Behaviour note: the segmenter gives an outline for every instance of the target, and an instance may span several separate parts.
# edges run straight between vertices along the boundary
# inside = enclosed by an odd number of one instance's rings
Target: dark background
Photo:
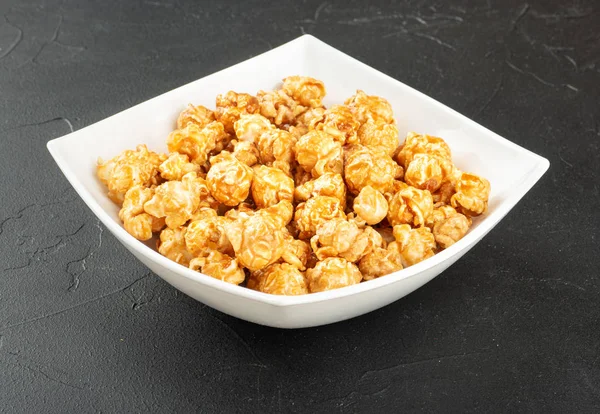
[[[0,2],[0,412],[113,412],[118,411],[293,412],[420,411],[598,412],[600,408],[600,256],[599,243],[600,41],[600,4],[594,1],[491,1],[333,2],[246,2],[17,0]],[[551,169],[503,222],[459,262],[423,288],[385,308],[359,318],[319,328],[289,331],[256,326],[214,311],[177,292],[141,265],[108,233],[76,195],[44,147],[49,140],[88,125],[145,100],[291,40],[306,31],[362,61],[426,93],[520,145],[550,159]]]

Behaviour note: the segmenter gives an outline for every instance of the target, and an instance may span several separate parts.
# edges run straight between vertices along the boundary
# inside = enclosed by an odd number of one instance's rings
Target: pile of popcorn
[[[340,288],[383,276],[420,262],[455,243],[467,233],[474,217],[486,212],[491,185],[485,178],[461,171],[453,164],[449,146],[440,138],[410,132],[401,146],[391,105],[385,99],[359,91],[342,105],[322,106],[326,86],[320,81],[309,77],[291,76],[284,79],[281,88],[273,91],[259,91],[256,96],[231,91],[216,97],[216,110],[190,105],[177,118],[177,128],[167,138],[168,154],[152,152],[143,144],[108,161],[98,160],[97,176],[108,187],[108,196],[121,207],[119,216],[128,232],[138,240],[148,240],[158,234],[157,250],[173,261],[217,279],[270,294],[297,295]]]

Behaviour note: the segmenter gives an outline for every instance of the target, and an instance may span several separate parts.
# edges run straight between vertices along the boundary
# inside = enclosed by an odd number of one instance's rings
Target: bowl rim
[[[331,49],[370,71],[372,75],[382,77],[385,81],[399,83],[408,88],[433,105],[473,127],[501,145],[512,148],[531,160],[532,166],[519,180],[509,195],[502,201],[494,211],[483,216],[478,226],[450,247],[419,263],[388,275],[347,287],[328,291],[296,296],[288,296],[268,294],[225,282],[192,270],[169,259],[133,237],[104,210],[70,168],[70,163],[63,158],[60,144],[75,135],[80,135],[96,123],[48,142],[47,148],[64,175],[84,202],[120,242],[129,249],[178,275],[220,291],[256,302],[264,303],[278,307],[285,307],[326,301],[355,295],[368,291],[380,289],[386,286],[415,276],[446,261],[475,244],[493,228],[519,201],[535,184],[548,169],[550,164],[547,159],[524,148],[502,137],[431,97],[367,65],[310,35],[304,35],[266,52],[186,84],[126,109],[98,122],[104,122],[121,115],[131,109],[161,97],[168,93],[202,79],[207,79],[219,73],[240,65],[281,48],[291,46],[296,43],[305,41],[314,42]]]

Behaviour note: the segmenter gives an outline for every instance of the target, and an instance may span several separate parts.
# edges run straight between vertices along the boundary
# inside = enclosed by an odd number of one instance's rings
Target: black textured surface
[[[598,412],[600,408],[599,206],[600,76],[600,5],[594,1],[425,1],[367,4],[363,2],[256,2],[128,1],[17,0],[0,2],[0,412],[32,412],[201,411],[205,412],[348,411],[443,411]],[[293,39],[305,31],[428,94],[513,141],[550,159],[550,171],[494,231],[454,266],[415,293],[383,309],[349,321],[314,329],[287,331],[261,327],[226,316],[184,296],[145,269],[101,226],[63,177],[44,146],[48,140],[93,123],[147,99]]]

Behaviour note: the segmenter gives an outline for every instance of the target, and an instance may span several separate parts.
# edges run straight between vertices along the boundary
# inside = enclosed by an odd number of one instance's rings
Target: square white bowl
[[[225,313],[253,322],[274,327],[295,328],[323,325],[351,318],[382,307],[405,296],[434,278],[461,257],[495,226],[533,186],[550,166],[547,160],[510,142],[433,99],[356,60],[309,35],[305,35],[270,51],[147,101],[90,126],[49,142],[47,147],[60,168],[82,199],[103,223],[127,249],[150,269],[174,287],[199,301]],[[466,236],[451,247],[416,265],[377,279],[341,289],[300,296],[279,296],[266,294],[223,282],[184,267],[164,257],[148,244],[137,241],[123,229],[118,216],[118,208],[106,195],[106,190],[96,177],[96,161],[98,157],[109,159],[126,149],[132,149],[145,142],[151,150],[166,152],[166,136],[173,130],[175,117],[190,103],[214,107],[215,96],[228,90],[253,94],[262,89],[272,89],[285,77],[294,74],[307,75],[324,81],[327,89],[325,104],[341,103],[358,89],[386,98],[392,104],[402,140],[408,130],[443,137],[451,147],[455,164],[461,169],[486,177],[492,183],[488,212],[476,221]]]

